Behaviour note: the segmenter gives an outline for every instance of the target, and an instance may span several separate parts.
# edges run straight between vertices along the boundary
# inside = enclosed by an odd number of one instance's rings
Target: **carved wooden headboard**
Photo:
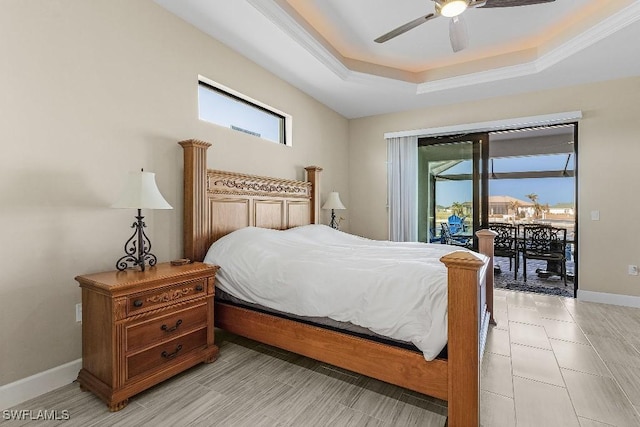
[[[306,167],[308,182],[265,177],[206,169],[206,153],[211,144],[196,140],[179,141],[184,150],[184,207],[183,230],[184,256],[195,261],[202,261],[210,245],[219,238],[235,230],[249,226],[277,229],[284,229],[319,222],[319,179],[322,168],[315,166]]]

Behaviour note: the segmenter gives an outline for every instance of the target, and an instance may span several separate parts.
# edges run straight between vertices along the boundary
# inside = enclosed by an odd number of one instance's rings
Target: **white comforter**
[[[425,360],[433,360],[447,343],[447,268],[438,260],[441,256],[461,248],[438,244],[402,243],[371,240],[347,234],[322,225],[311,225],[281,231],[251,227],[238,230],[220,239],[211,246],[204,261],[221,266],[216,276],[218,287],[240,299],[296,315],[328,317],[338,321],[350,322],[387,337],[412,343],[424,353]],[[473,253],[481,259],[487,259],[482,255]]]

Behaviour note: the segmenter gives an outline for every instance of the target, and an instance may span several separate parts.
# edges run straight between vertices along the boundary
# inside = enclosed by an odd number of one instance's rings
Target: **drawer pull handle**
[[[160,329],[166,332],[172,332],[176,330],[182,323],[183,322],[182,319],[178,319],[174,327],[169,327],[165,324],[163,324]]]
[[[202,284],[198,284],[198,286],[197,284],[195,290],[199,292],[202,291],[204,289]]]
[[[178,345],[175,351],[171,353],[166,352],[168,351],[163,351],[161,354],[162,357],[166,359],[171,359],[177,356],[177,355],[182,348],[182,345]]]
[[[135,300],[133,303],[134,307],[142,307],[143,303],[143,301],[141,300]]]

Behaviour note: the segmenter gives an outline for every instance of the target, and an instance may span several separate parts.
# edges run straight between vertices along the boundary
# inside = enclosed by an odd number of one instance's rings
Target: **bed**
[[[480,362],[488,325],[493,322],[493,231],[482,230],[477,233],[481,258],[466,251],[454,251],[439,258],[447,269],[447,311],[446,358],[441,355],[428,362],[423,353],[387,342],[259,309],[254,307],[216,299],[214,310],[216,327],[270,345],[447,401],[448,405],[448,426],[479,426],[479,390]],[[319,223],[320,187],[321,167],[306,167],[307,181],[287,180],[211,170],[207,169],[206,155],[210,144],[199,140],[187,140],[179,142],[184,151],[184,257],[196,261],[203,261],[212,243],[235,231],[250,227],[277,230],[285,230]]]

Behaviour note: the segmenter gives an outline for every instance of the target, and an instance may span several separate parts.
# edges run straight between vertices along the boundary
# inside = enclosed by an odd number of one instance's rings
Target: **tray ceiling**
[[[372,41],[377,37],[404,23],[433,11],[434,3],[429,0],[245,0],[231,2],[222,0],[155,0],[158,4],[349,118],[476,100],[491,97],[604,80],[640,75],[640,2],[632,0],[559,0],[546,4],[494,9],[469,9],[463,13],[470,39],[468,49],[454,53],[449,44],[449,18],[439,17],[382,44]]]

